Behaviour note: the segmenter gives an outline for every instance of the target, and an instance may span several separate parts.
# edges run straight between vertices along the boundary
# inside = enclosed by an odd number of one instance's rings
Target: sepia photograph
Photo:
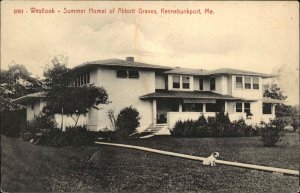
[[[299,3],[295,1],[97,1],[10,1],[1,1],[1,66],[0,89],[1,163],[1,192],[122,192],[126,193],[141,192],[147,193],[158,192],[243,193],[278,192],[291,193],[300,192],[299,171],[300,156],[299,129],[300,120],[299,97]]]

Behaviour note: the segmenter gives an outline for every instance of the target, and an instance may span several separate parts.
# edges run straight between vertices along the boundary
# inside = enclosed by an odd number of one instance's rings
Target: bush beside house
[[[58,127],[53,116],[39,115],[40,116],[35,116],[33,120],[26,123],[21,129],[21,137],[24,141],[28,141],[35,144],[59,147],[64,146],[78,146],[93,145],[96,138],[102,134],[95,131],[88,131],[87,126],[81,126],[67,127],[65,132],[61,131]]]
[[[202,114],[198,120],[177,121],[174,128],[171,131],[171,135],[178,137],[244,137],[253,136],[258,134],[256,130],[252,127],[247,125],[243,119],[237,120],[239,121],[230,122],[228,115],[222,113],[216,113],[216,117],[209,117],[206,119]]]
[[[122,138],[128,138],[130,134],[134,133],[139,126],[140,126],[140,122],[139,121],[141,117],[140,117],[139,113],[136,108],[130,106],[122,109],[117,116],[116,123],[115,122],[116,130],[117,134]]]

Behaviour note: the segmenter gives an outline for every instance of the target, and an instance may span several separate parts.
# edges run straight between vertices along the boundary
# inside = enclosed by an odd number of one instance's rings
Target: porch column
[[[224,103],[224,112],[225,114],[228,113],[228,102],[226,100]]]
[[[179,102],[179,112],[182,112],[182,102]]]
[[[157,115],[157,106],[156,99],[153,99],[152,104],[152,122],[155,126],[156,123]]]
[[[275,116],[275,105],[277,104],[273,104],[272,107],[272,116]]]
[[[203,113],[207,112],[206,111],[206,103],[203,103]]]

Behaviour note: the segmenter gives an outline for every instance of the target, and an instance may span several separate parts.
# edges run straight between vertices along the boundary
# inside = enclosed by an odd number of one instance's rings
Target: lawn
[[[38,146],[17,139],[1,136],[1,187],[3,191],[10,192],[24,191],[39,192],[51,191],[58,192],[64,191],[69,192],[277,192],[296,192],[300,183],[297,177],[286,176],[264,172],[219,165],[215,167],[203,167],[200,162],[188,160],[121,148],[103,146],[54,148]],[[205,156],[214,151],[220,151],[221,159],[293,169],[298,169],[299,159],[299,135],[295,133],[286,135],[283,141],[275,148],[263,148],[256,137],[249,138],[189,139],[185,138],[157,137],[148,139],[127,141],[126,143],[138,145],[194,155]]]

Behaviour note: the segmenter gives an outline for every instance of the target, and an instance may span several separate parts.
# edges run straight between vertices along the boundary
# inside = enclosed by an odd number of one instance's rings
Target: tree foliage
[[[263,89],[264,91],[263,96],[266,97],[273,99],[281,100],[285,100],[287,97],[287,96],[283,94],[283,93],[279,87],[276,83],[271,83],[269,84],[263,85]]]
[[[62,114],[72,117],[75,122],[76,127],[80,115],[86,115],[90,107],[97,109],[99,104],[108,104],[108,95],[105,89],[101,87],[101,88],[90,85],[86,85],[79,87],[69,86],[63,87],[65,86],[53,87],[50,91],[49,89],[46,95],[48,100],[47,105],[43,108],[43,112],[51,115],[56,114]]]
[[[17,110],[23,108],[21,105],[15,104],[11,102],[12,100],[13,99],[32,93],[36,92],[41,91],[42,88],[41,83],[37,78],[33,77],[29,71],[28,71],[24,65],[18,64],[14,64],[9,66],[8,70],[1,70],[0,89],[0,110],[1,112],[5,110]]]

